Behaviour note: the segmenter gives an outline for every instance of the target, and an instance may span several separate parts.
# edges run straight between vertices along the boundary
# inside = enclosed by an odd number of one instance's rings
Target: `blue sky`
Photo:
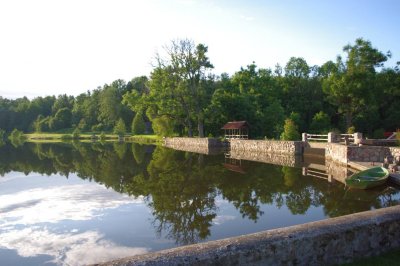
[[[150,75],[153,55],[174,38],[189,38],[209,46],[209,56],[217,74],[224,72],[231,74],[254,61],[259,67],[272,68],[278,63],[284,66],[291,56],[302,57],[311,65],[320,65],[329,60],[334,60],[344,46],[359,37],[372,41],[373,46],[384,52],[390,49],[394,57],[385,65],[392,66],[400,59],[400,36],[398,28],[400,24],[400,1],[392,0],[303,1],[297,0],[255,1],[201,0],[83,0],[56,1],[52,0],[20,0],[6,1],[0,0],[0,96],[13,98],[25,95],[31,97],[65,93],[75,95],[96,88],[119,78],[127,80],[140,75]]]

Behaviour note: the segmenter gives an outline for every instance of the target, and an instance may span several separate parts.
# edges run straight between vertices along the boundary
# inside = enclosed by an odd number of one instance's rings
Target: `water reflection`
[[[178,245],[193,243],[213,238],[212,226],[235,223],[241,219],[232,213],[222,213],[220,207],[228,205],[233,206],[244,220],[256,223],[261,220],[274,220],[279,224],[290,225],[292,219],[285,221],[268,213],[271,207],[278,210],[287,209],[292,217],[303,216],[309,221],[399,204],[399,189],[387,187],[366,191],[349,190],[341,183],[303,175],[304,169],[287,166],[279,166],[234,158],[234,164],[222,155],[210,156],[145,145],[121,143],[76,143],[38,144],[26,143],[16,148],[7,144],[0,149],[0,174],[6,177],[0,178],[0,184],[12,180],[11,171],[22,172],[32,178],[33,173],[55,176],[79,176],[85,183],[72,180],[67,185],[54,179],[47,187],[24,187],[27,180],[19,183],[21,187],[13,191],[11,187],[0,190],[1,234],[0,247],[17,250],[21,256],[33,256],[37,254],[47,254],[55,258],[53,262],[75,264],[96,262],[90,259],[83,261],[83,252],[89,248],[109,257],[117,257],[146,252],[153,247],[127,247],[105,238],[101,232],[94,230],[57,232],[50,225],[61,221],[83,221],[104,215],[103,210],[111,210],[127,204],[141,203],[146,205],[151,213],[151,223],[159,238],[171,239]],[[232,236],[238,234],[239,230],[235,228],[226,234]],[[288,165],[297,164],[299,160],[294,161],[284,158]],[[321,214],[312,216],[312,210],[321,210]],[[17,229],[20,225],[31,226]],[[269,229],[268,224],[260,229]],[[36,241],[28,241],[28,236]],[[43,239],[43,244],[36,239]]]

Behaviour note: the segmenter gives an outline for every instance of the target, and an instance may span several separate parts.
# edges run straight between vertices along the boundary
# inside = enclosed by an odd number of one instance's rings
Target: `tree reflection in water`
[[[322,207],[326,216],[331,217],[399,204],[399,190],[390,186],[367,191],[357,190],[350,190],[340,183],[330,183],[326,181],[301,175],[301,168],[283,167],[247,161],[242,162],[246,173],[233,172],[223,166],[223,156],[208,156],[158,147],[128,143],[89,143],[73,142],[53,144],[38,144],[26,143],[16,147],[6,143],[0,149],[0,174],[3,175],[11,171],[18,171],[26,173],[35,172],[48,175],[59,173],[67,177],[71,173],[76,173],[80,178],[93,180],[118,192],[125,193],[135,197],[144,196],[153,214],[153,224],[157,233],[163,235],[179,244],[188,244],[207,239],[211,234],[210,229],[218,213],[216,198],[220,197],[229,202],[238,210],[243,218],[257,222],[261,216],[266,215],[263,205],[271,205],[279,209],[285,205],[293,215],[304,215],[312,207]]]

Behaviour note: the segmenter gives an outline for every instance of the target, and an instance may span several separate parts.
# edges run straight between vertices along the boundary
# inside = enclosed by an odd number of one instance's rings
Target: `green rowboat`
[[[346,184],[347,185],[352,188],[365,189],[376,187],[382,185],[386,183],[389,176],[389,173],[387,169],[382,167],[374,167],[369,169],[368,169],[352,175],[345,180]]]

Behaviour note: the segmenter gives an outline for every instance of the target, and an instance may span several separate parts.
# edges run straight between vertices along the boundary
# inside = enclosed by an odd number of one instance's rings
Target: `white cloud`
[[[16,250],[18,254],[23,257],[32,257],[40,255],[47,255],[55,258],[49,262],[61,265],[84,265],[107,261],[118,258],[143,254],[149,252],[149,248],[139,247],[126,247],[118,245],[111,241],[102,238],[105,237],[96,231],[87,231],[80,233],[66,233],[60,234],[51,232],[45,228],[33,227],[20,230],[10,230],[1,234],[0,243],[0,247],[8,249]]]
[[[81,231],[77,228],[73,228],[60,232],[49,229],[51,224],[56,224],[65,220],[84,221],[103,216],[105,209],[114,209],[126,204],[144,204],[144,197],[134,198],[107,189],[102,185],[96,183],[79,181],[71,177],[68,184],[47,184],[40,188],[23,189],[9,194],[0,195],[0,211],[1,215],[0,226],[0,248],[15,250],[22,257],[32,257],[40,255],[47,255],[52,257],[52,263],[67,265],[74,265],[89,264],[112,259],[146,253],[150,249],[143,247],[127,247],[121,246],[109,240],[105,239],[104,235],[94,230]],[[15,174],[0,179],[5,186],[7,181],[14,182],[18,177],[22,181],[26,181],[22,176]],[[35,176],[29,176],[32,180]]]
[[[62,185],[54,187],[36,188],[13,193],[0,196],[0,211],[2,214],[2,221],[0,221],[0,226],[18,225],[31,225],[39,223],[56,223],[63,220],[88,220],[94,217],[102,215],[101,211],[105,209],[115,208],[124,204],[135,203],[143,203],[143,198],[134,199],[126,195],[116,193],[111,190],[107,190],[104,186],[94,183],[83,183],[85,184],[66,185]]]
[[[215,217],[212,221],[212,223],[216,225],[220,225],[228,221],[231,221],[236,219],[236,217],[231,215],[219,215]]]

